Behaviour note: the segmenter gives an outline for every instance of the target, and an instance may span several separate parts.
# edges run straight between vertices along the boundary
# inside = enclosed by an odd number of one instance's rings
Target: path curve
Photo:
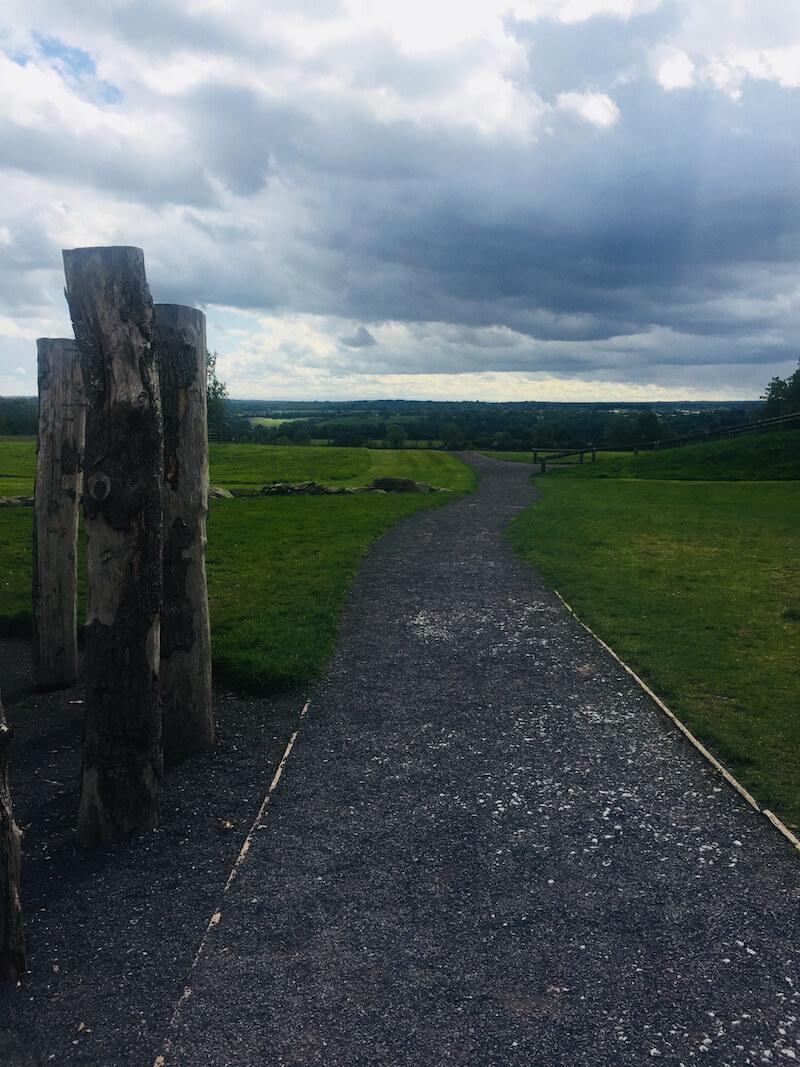
[[[535,496],[528,466],[472,457],[482,479],[475,495],[404,520],[370,550],[352,590],[334,660],[312,699],[311,709],[265,824],[205,946],[191,997],[173,1027],[171,1065],[297,1064],[333,1067],[469,1065],[592,1065],[789,1063],[800,1056],[800,871],[795,854],[774,831],[713,773],[620,668],[573,619],[533,569],[513,555],[503,529]]]

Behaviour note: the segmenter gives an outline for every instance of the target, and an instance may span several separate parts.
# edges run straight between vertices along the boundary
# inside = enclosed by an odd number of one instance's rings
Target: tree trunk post
[[[34,664],[36,684],[41,688],[60,688],[73,684],[78,678],[77,626],[77,541],[85,415],[82,380],[76,344],[70,339],[41,339],[37,340],[39,406],[34,514],[33,565]]]
[[[6,722],[1,698],[0,700],[0,980],[14,980],[20,977],[26,970],[24,936],[20,895],[21,833],[13,818],[7,766],[7,752],[11,732]]]
[[[174,763],[214,743],[211,677],[211,646],[206,573],[206,528],[209,476],[207,424],[207,366],[205,314],[194,308],[170,304],[156,304],[154,342],[158,362],[164,430],[163,533],[164,588],[161,621],[161,683],[164,755],[167,763]]]
[[[146,280],[142,250],[131,246],[64,250],[66,293],[80,355],[87,404],[83,501],[86,535],[88,602],[85,647],[87,691],[78,836],[83,845],[114,841],[156,827],[162,765],[159,679],[160,615],[162,588],[161,490],[163,440],[158,375],[152,343],[153,304]]]

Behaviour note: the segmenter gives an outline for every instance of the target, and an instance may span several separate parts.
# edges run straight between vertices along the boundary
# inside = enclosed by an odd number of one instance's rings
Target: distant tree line
[[[371,410],[362,411],[355,405],[342,404],[335,410],[320,412],[297,407],[283,413],[275,406],[258,407],[234,401],[228,402],[226,418],[218,439],[273,444],[326,444],[351,447],[393,448],[420,447],[451,450],[470,449],[521,451],[547,447],[568,448],[596,445],[609,448],[734,428],[760,416],[760,405],[753,403],[722,405],[660,405],[652,407],[566,404],[479,404],[415,403],[407,413],[381,409],[381,402],[373,402]],[[276,425],[250,424],[257,415],[289,420]]]
[[[226,386],[216,374],[217,352],[208,356],[208,426],[212,440],[297,445],[319,443],[351,447],[394,448],[413,447],[523,451],[539,448],[573,448],[593,445],[608,448],[736,428],[756,419],[800,411],[800,365],[787,379],[773,378],[766,387],[761,402],[658,403],[650,405],[594,403],[520,403],[404,401],[396,400],[342,402],[329,401],[269,402],[230,400]],[[0,398],[0,435],[35,435],[37,426],[36,398]],[[258,415],[287,421],[264,426],[249,421]]]
[[[0,435],[35,435],[37,431],[38,415],[38,403],[35,397],[20,397],[4,398],[0,397]]]

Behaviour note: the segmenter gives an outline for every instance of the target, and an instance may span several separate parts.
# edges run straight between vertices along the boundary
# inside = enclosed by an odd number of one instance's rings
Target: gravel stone
[[[476,494],[401,522],[372,548],[351,591],[335,657],[313,700],[269,813],[204,945],[188,997],[168,1032],[168,1065],[426,1065],[627,1067],[658,1058],[668,1064],[743,1065],[794,1059],[800,1044],[800,950],[797,939],[800,884],[797,856],[774,830],[722,781],[618,665],[569,614],[535,571],[515,556],[503,534],[509,521],[535,498],[528,466],[469,457],[482,479]]]

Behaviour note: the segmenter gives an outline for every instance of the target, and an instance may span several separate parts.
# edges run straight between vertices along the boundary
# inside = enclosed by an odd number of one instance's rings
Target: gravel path
[[[472,457],[483,479],[476,495],[404,521],[372,548],[352,592],[334,661],[317,691],[267,818],[204,946],[191,989],[168,1034],[167,1064],[189,1067],[236,1065],[525,1065],[757,1064],[790,1062],[800,1057],[800,865],[786,842],[717,777],[508,546],[502,531],[520,508],[534,499],[527,466]]]

